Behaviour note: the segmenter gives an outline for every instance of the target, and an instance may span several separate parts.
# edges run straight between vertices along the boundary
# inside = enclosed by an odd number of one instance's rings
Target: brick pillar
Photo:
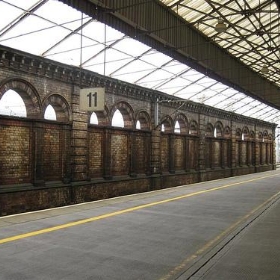
[[[88,173],[88,112],[80,112],[79,105],[80,87],[73,86],[72,99],[72,114],[73,122],[71,134],[71,159],[72,181],[89,180]]]
[[[223,139],[221,141],[221,167],[224,168],[226,167],[226,147],[227,143],[226,145],[226,141],[227,140]]]
[[[256,126],[255,127],[255,152],[254,150],[255,156],[255,169],[257,172],[257,168],[258,168],[260,164],[260,160],[261,146],[259,140],[259,132]]]
[[[160,130],[152,130],[151,143],[151,174],[159,174],[161,171],[161,163],[160,148],[160,144],[161,134]]]
[[[63,164],[63,177],[62,179],[64,183],[70,183],[71,179],[71,155],[70,151],[71,143],[71,127],[68,126],[70,125],[65,125],[63,126],[62,135],[62,140],[63,144],[62,146]]]
[[[236,136],[236,124],[232,122],[231,123],[231,146],[230,144],[231,148],[231,166],[232,172],[236,167],[236,151],[237,147]],[[232,175],[234,175],[233,173]]]
[[[185,155],[185,169],[187,172],[190,171],[189,152],[190,154],[189,143],[189,139],[186,135],[185,140],[185,146],[184,144],[185,148],[184,147]]]
[[[206,166],[205,162],[205,158],[206,140],[206,123],[205,116],[199,113],[199,129],[198,133],[199,137],[198,142],[198,169],[200,173],[200,181],[204,181],[206,180],[205,175]],[[193,152],[195,151],[191,151],[189,152]]]
[[[104,166],[103,175],[104,179],[112,179],[112,172],[111,149],[111,134],[110,130],[106,128],[104,133],[104,137],[103,154]]]
[[[129,173],[131,177],[136,177],[137,175],[137,166],[136,149],[137,149],[136,144],[136,139],[135,132],[131,132],[129,135],[129,144],[128,146],[130,150],[130,171]]]
[[[272,132],[272,141],[271,145],[272,151],[271,158],[272,156],[271,161],[272,159],[273,170],[276,170],[276,133],[277,125],[275,125],[274,127],[273,125]]]
[[[34,155],[34,180],[33,182],[35,186],[44,186],[45,183],[44,178],[44,173],[43,156],[44,134],[44,130],[40,123],[34,123],[33,129],[34,141],[34,146],[35,150]]]
[[[175,140],[175,136],[171,134],[169,136],[169,172],[171,173],[175,173],[174,160],[175,153],[174,148]]]

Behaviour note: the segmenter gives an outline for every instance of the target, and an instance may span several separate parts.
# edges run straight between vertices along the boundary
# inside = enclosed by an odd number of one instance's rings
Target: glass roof
[[[192,0],[159,0],[180,16],[196,29],[207,36],[214,42],[218,44],[228,52],[250,67],[257,72],[261,71],[263,65],[267,65],[269,69],[269,73],[264,73],[268,79],[280,87],[280,71],[279,73],[280,59],[279,45],[280,41],[280,17],[278,8],[275,1],[271,0],[252,0],[248,1],[232,0]],[[222,32],[217,32],[215,28],[220,19],[226,27],[226,30]]]
[[[275,123],[280,123],[280,112],[273,108],[206,76],[166,55],[162,54],[148,46],[133,39],[124,34],[89,17],[57,0],[26,0],[22,1],[12,0],[0,0],[0,44],[67,64],[78,66],[97,73],[162,92],[175,96],[212,106],[225,110]],[[230,35],[231,31],[226,32],[227,35],[218,34],[212,27],[222,11],[227,17],[227,23],[233,23],[242,20],[236,10],[243,6],[250,15],[254,11],[254,16],[262,15],[261,10],[253,10],[259,2],[263,3],[263,8],[270,10],[276,10],[272,1],[249,1],[251,4],[237,4],[237,1],[206,1],[202,0],[190,1],[177,1],[161,0],[167,5],[208,36],[222,45],[230,52],[244,61],[252,63],[252,68],[259,72],[259,54],[251,53],[249,48],[255,48],[266,56],[266,64],[270,67],[280,67],[276,63],[272,65],[272,57],[264,45],[265,36],[249,35],[247,31],[255,24],[251,18],[242,21],[243,28],[229,26],[233,30],[237,31],[240,36],[246,38],[245,42]],[[271,12],[270,17],[278,23],[279,15]],[[262,24],[267,26],[271,20],[264,16]],[[272,75],[272,79],[277,79],[278,85],[280,80],[277,75]],[[272,55],[279,56],[278,50]],[[218,7],[215,14],[213,10],[217,5]],[[227,36],[225,40],[220,40],[223,36]],[[276,30],[271,28],[271,34]]]

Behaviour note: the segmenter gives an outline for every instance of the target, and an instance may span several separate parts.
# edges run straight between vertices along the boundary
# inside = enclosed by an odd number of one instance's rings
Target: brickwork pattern
[[[275,169],[274,143],[275,125],[215,109],[191,102],[185,102],[182,106],[180,101],[159,103],[158,121],[155,112],[155,100],[168,100],[170,96],[142,88],[93,73],[37,57],[0,47],[0,99],[11,88],[20,94],[28,111],[27,118],[0,116],[0,215],[104,198],[200,181]],[[79,92],[81,87],[105,87],[106,97],[104,112],[96,112],[98,119],[98,125],[89,125],[90,113],[79,109]],[[111,121],[116,110],[120,110],[124,119],[124,128],[112,127]],[[53,107],[57,116],[57,121],[44,120],[44,111],[49,104]],[[174,133],[176,121],[180,124],[180,133]],[[141,125],[141,130],[136,129],[137,120]],[[161,131],[161,124],[165,124],[165,131]],[[12,185],[13,191],[8,191]]]
[[[111,135],[111,155],[112,171],[112,175],[115,176],[125,175],[129,175],[129,165],[130,167],[129,161],[129,157],[128,152],[129,154],[128,141],[128,135],[126,134],[119,134],[115,133]]]
[[[1,124],[0,125],[0,185],[13,184],[30,182],[31,176],[31,166],[32,162],[30,154],[31,145],[30,140],[30,127],[26,126],[18,126],[18,122],[16,126],[9,126]]]
[[[183,137],[179,137],[177,135],[174,141],[174,155],[175,159],[174,162],[174,166],[175,170],[184,170],[185,168],[185,159],[184,154],[185,156],[184,141],[185,140]]]
[[[60,132],[57,127],[55,128],[46,128],[44,131],[42,147],[43,157],[42,162],[44,173],[44,179],[47,181],[61,180],[61,169],[60,136]]]
[[[90,129],[89,136],[89,145],[88,149],[89,159],[89,176],[92,178],[99,178],[103,177],[103,167],[104,163],[103,158],[103,153],[102,148],[104,144],[103,134],[102,131],[95,131],[94,129]]]

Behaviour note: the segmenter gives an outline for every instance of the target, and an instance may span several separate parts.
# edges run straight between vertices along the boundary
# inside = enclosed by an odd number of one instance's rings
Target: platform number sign
[[[106,88],[85,88],[80,90],[80,110],[85,111],[103,111],[104,109],[105,89]]]

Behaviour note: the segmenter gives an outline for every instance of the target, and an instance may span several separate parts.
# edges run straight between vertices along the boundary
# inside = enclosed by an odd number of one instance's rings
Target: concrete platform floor
[[[280,171],[272,171],[190,185],[169,189],[94,202],[5,217],[0,217],[0,280],[88,280],[111,279],[130,280],[141,279],[145,280],[194,279],[220,280],[243,279],[261,280],[280,279],[280,242],[279,238],[280,228]]]

